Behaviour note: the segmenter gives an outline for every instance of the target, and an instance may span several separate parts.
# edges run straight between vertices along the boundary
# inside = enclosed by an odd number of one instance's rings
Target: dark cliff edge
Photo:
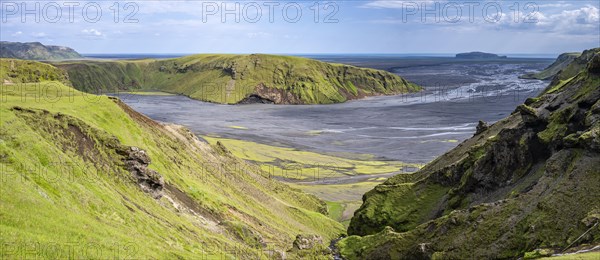
[[[341,255],[348,259],[475,259],[534,257],[600,244],[600,166],[600,64],[600,48],[586,51],[568,65],[539,97],[529,99],[506,118],[483,130],[414,174],[396,175],[363,196],[363,205],[355,212],[348,229],[349,236],[338,243]]]

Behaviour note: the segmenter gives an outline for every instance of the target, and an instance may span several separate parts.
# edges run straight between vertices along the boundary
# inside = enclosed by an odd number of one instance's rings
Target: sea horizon
[[[259,53],[261,54],[280,55],[304,57],[310,58],[313,57],[367,57],[406,58],[454,58],[457,53]],[[238,54],[242,55],[247,54],[257,54],[255,53],[82,53],[81,55],[87,58],[110,59],[132,59],[155,58],[175,58],[192,55],[201,54]],[[561,54],[539,53],[496,53],[498,55],[512,58],[554,59]]]

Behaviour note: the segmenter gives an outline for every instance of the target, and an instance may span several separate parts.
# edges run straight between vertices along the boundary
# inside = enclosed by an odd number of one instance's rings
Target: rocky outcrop
[[[254,94],[250,95],[250,97],[255,97],[258,102],[262,103],[285,104],[303,104],[303,101],[291,92],[283,90],[284,89],[270,88],[263,84],[259,84],[259,85],[255,87]],[[249,99],[245,99],[242,101],[249,101]]]
[[[341,253],[346,258],[393,259],[432,258],[449,259],[475,258],[480,259],[517,258],[542,247],[555,253],[571,246],[600,243],[600,232],[585,232],[593,226],[600,195],[600,149],[600,119],[600,75],[596,71],[600,49],[585,51],[556,78],[568,78],[555,85],[550,85],[544,93],[520,106],[508,117],[496,123],[429,164],[410,178],[393,177],[364,195],[362,207],[355,212],[348,229],[349,237],[340,242]],[[579,72],[572,76],[574,68],[580,68]]]
[[[137,182],[137,183],[143,191],[149,193],[153,198],[157,199],[161,197],[164,184],[163,177],[157,172],[147,167],[152,161],[145,151],[135,147],[127,147],[117,150],[117,153],[123,156],[123,160],[126,169],[130,172]]]
[[[476,130],[475,135],[477,135],[481,133],[489,128],[488,124],[485,122],[480,120],[478,123],[477,127],[476,125]]]
[[[323,240],[321,236],[315,235],[304,235],[301,234],[297,235],[293,243],[293,248],[297,250],[302,250],[311,249],[318,245],[322,245],[323,244]]]

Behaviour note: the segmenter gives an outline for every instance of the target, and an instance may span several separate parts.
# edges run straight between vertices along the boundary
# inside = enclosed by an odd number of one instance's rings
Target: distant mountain
[[[460,53],[455,56],[458,59],[505,59],[508,57],[506,56],[500,56],[496,54],[481,52],[470,52],[466,53]]]
[[[553,63],[542,71],[538,73],[531,73],[520,76],[520,78],[525,79],[533,79],[546,80],[552,78],[565,68],[573,61],[581,55],[581,53],[564,53],[559,55],[555,62]]]
[[[51,60],[74,59],[84,57],[71,48],[59,46],[44,45],[38,42],[30,42],[26,43],[16,42],[0,41],[0,57],[5,58],[10,58],[32,60]]]
[[[113,91],[137,89],[156,90],[185,95],[195,99],[218,103],[235,104],[246,103],[303,104],[322,104],[339,103],[368,96],[401,94],[419,91],[420,87],[394,74],[385,71],[324,62],[305,58],[262,54],[242,55],[213,54],[187,56],[175,59],[119,61],[72,61],[56,63],[56,66],[67,71],[73,86],[79,90],[93,92],[100,90]]]

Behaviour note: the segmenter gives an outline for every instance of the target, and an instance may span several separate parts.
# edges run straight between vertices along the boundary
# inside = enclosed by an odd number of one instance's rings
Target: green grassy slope
[[[400,259],[423,258],[446,259],[494,259],[515,258],[534,255],[533,250],[543,247],[548,252],[560,252],[572,244],[576,247],[600,243],[600,203],[600,104],[600,48],[585,52],[569,66],[579,66],[580,70],[576,75],[558,75],[558,78],[571,78],[557,85],[552,85],[537,98],[529,99],[509,116],[440,157],[413,175],[392,177],[363,196],[363,204],[351,220],[348,231],[351,236],[339,242],[342,255],[350,259]],[[570,69],[562,73],[572,73]]]
[[[419,164],[412,164],[395,161],[376,161],[373,155],[363,154],[346,154],[344,158],[336,154],[323,154],[290,148],[256,143],[248,141],[223,138],[211,136],[201,136],[211,144],[222,143],[233,155],[256,165],[277,179],[287,183],[292,187],[317,196],[327,202],[331,218],[337,220],[347,226],[354,211],[360,206],[362,195],[384,181],[389,175],[399,172],[405,167],[420,168]],[[357,176],[361,179],[351,179]],[[237,129],[244,129],[240,125]]]
[[[163,258],[176,258],[267,257],[272,251],[283,252],[290,249],[296,234],[318,234],[326,241],[344,232],[342,225],[326,217],[326,205],[315,197],[268,178],[258,167],[247,164],[222,148],[199,141],[191,132],[179,126],[159,124],[134,111],[119,101],[105,96],[94,96],[77,91],[56,81],[46,81],[39,83],[31,83],[3,85],[0,106],[0,169],[2,180],[0,188],[0,238],[2,242],[2,258]],[[47,90],[22,92],[22,89]]]
[[[278,104],[320,104],[337,103],[372,95],[388,95],[419,91],[420,88],[396,75],[388,72],[345,65],[326,63],[305,58],[259,54],[247,55],[216,55],[206,54],[163,60],[107,61],[77,61],[56,63],[57,67],[67,70],[74,87],[89,92],[107,91],[112,92],[136,89],[157,90],[185,95],[195,99],[213,102],[231,104],[242,102],[270,102]]]
[[[556,61],[542,71],[537,73],[533,73],[527,74],[520,76],[520,78],[529,79],[535,79],[544,80],[551,79],[572,63],[575,59],[581,55],[581,53],[563,53],[557,57]]]
[[[64,84],[70,84],[68,80],[68,76],[65,71],[59,69],[51,65],[41,63],[33,61],[20,60],[16,59],[8,59],[0,58],[0,83],[7,85],[21,83],[30,82],[53,81],[59,81]]]

